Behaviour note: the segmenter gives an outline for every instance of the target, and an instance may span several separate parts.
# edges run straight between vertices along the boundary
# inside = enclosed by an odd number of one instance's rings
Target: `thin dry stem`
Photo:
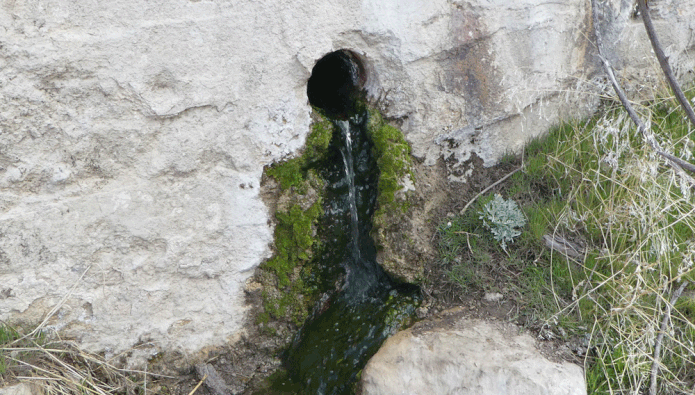
[[[463,215],[470,206],[481,196],[496,186],[503,182],[517,172],[523,168],[523,165],[518,168],[503,177],[494,183],[490,185],[484,189],[469,201],[458,214]]]
[[[620,101],[632,120],[637,126],[639,131],[644,137],[647,143],[673,167],[681,171],[685,169],[695,173],[695,166],[663,151],[656,139],[649,129],[648,129],[634,110],[617,80],[610,62],[603,56],[603,45],[601,36],[598,27],[598,14],[596,4],[596,0],[592,0],[592,14],[597,45],[598,52],[607,74],[616,93]],[[695,181],[691,177],[686,175],[691,185],[695,187]],[[644,3],[644,0],[638,0],[638,2]],[[693,121],[695,125],[695,117]]]
[[[75,283],[67,293],[63,297],[58,304],[55,305],[49,312],[40,324],[29,333],[14,341],[9,344],[16,344],[26,339],[34,336],[41,331],[50,318],[58,311],[72,294],[86,274],[90,270],[92,266],[90,265],[81,275]]]
[[[671,314],[671,310],[682,293],[689,283],[685,280],[682,285],[675,291],[670,301],[666,306],[666,312],[665,312],[661,323],[660,330],[655,343],[654,352],[654,359],[652,364],[651,371],[650,394],[655,395],[657,394],[657,377],[660,361],[660,355],[663,339]]]
[[[207,375],[204,375],[202,379],[200,381],[189,394],[189,395],[193,395],[198,389],[205,381],[207,377]]]
[[[45,347],[30,338],[29,341],[34,345],[30,347],[19,344],[15,346],[3,346],[0,350],[8,354],[7,359],[18,365],[30,369],[36,376],[17,375],[18,379],[33,381],[43,387],[47,394],[71,394],[78,393],[100,395],[110,395],[130,393],[130,389],[133,384],[127,374],[137,373],[146,376],[174,378],[170,376],[158,375],[147,372],[116,368],[100,357],[84,352],[71,342],[52,342]]]

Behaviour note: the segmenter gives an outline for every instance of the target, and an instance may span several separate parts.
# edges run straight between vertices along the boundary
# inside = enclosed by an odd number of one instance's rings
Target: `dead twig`
[[[205,375],[200,381],[193,389],[189,394],[189,395],[193,395],[204,382],[207,377],[207,375]]]
[[[663,339],[670,317],[672,308],[682,293],[689,283],[688,281],[684,281],[682,285],[675,291],[669,303],[667,304],[666,308],[655,344],[654,351],[654,355],[651,370],[650,395],[657,395],[657,377],[660,360],[660,353]]]
[[[473,254],[473,250],[470,243],[470,235],[478,237],[480,236],[478,234],[462,231],[457,231],[453,233],[460,234],[465,234],[468,248],[470,253]]]
[[[668,61],[668,58],[662,49],[649,14],[646,3],[646,0],[637,0],[639,10],[646,30],[656,56],[668,82],[677,100],[685,111],[687,116],[691,123],[695,126],[695,113],[680,87],[675,77]]]
[[[543,237],[544,244],[550,249],[558,252],[570,259],[581,262],[583,260],[585,253],[583,248],[577,244],[570,241],[561,236],[555,234],[551,235],[546,234]]]
[[[458,214],[463,215],[472,203],[476,201],[479,197],[483,195],[491,189],[504,181],[523,168],[523,165],[518,168],[503,177],[494,183],[484,189],[469,201]]]

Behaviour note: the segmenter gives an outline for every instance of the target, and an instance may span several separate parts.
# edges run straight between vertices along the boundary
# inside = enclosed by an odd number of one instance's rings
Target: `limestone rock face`
[[[555,363],[548,360],[536,348],[535,341],[527,334],[520,334],[520,328],[510,324],[458,318],[453,322],[422,322],[411,329],[400,332],[389,339],[367,364],[362,374],[362,395],[396,395],[441,394],[464,395],[492,394],[541,395],[586,395],[583,371],[579,366],[567,362]]]
[[[194,351],[228,341],[239,333],[245,318],[244,285],[257,266],[271,254],[272,222],[260,195],[260,179],[265,165],[299,152],[309,131],[310,113],[305,86],[316,60],[341,47],[360,55],[368,72],[366,91],[403,130],[416,156],[431,164],[441,157],[448,158],[453,179],[470,170],[459,165],[475,152],[491,165],[505,151],[518,150],[529,137],[538,135],[560,119],[588,114],[597,103],[589,94],[602,90],[591,45],[591,20],[588,1],[431,0],[295,1],[268,0],[212,1],[117,0],[102,2],[41,1],[0,3],[0,320],[39,322],[57,305],[47,324],[91,350],[116,354],[135,346],[147,355],[162,350]],[[610,35],[613,60],[633,87],[658,75],[640,22],[630,18],[632,1],[610,0],[603,14],[601,30]],[[694,65],[695,0],[665,0],[654,3],[654,16],[667,52],[683,77]]]

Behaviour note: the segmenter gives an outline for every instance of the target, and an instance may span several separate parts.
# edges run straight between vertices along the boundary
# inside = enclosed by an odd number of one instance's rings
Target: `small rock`
[[[427,307],[420,307],[416,309],[416,315],[418,318],[419,319],[423,319],[427,316],[428,312],[429,311]]]
[[[488,302],[495,302],[499,301],[503,299],[503,295],[501,293],[491,292],[486,292],[484,296],[484,300]]]
[[[201,363],[195,366],[196,371],[197,375],[200,380],[204,380],[206,387],[215,395],[228,395],[231,393],[228,388],[225,382],[217,372],[213,366],[209,364]]]
[[[37,395],[42,393],[42,391],[36,389],[29,384],[25,383],[21,383],[14,385],[0,388],[0,395]]]

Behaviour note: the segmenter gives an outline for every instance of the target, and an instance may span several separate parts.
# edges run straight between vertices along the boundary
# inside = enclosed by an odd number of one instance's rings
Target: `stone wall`
[[[518,150],[528,138],[542,133],[561,119],[589,114],[597,104],[595,93],[605,89],[592,46],[590,3],[585,0],[546,2],[535,0],[441,0],[425,1],[382,0],[344,1],[216,0],[75,2],[62,0],[22,2],[10,0],[0,3],[0,320],[39,323],[55,305],[59,307],[46,323],[87,348],[115,354],[136,346],[146,356],[161,350],[192,352],[228,341],[240,333],[245,316],[244,285],[256,266],[271,254],[272,222],[259,194],[263,167],[301,149],[311,122],[305,84],[317,59],[342,47],[361,55],[368,70],[367,92],[402,129],[416,156],[430,164],[447,157],[453,179],[464,180],[466,168],[459,165],[475,152],[489,165],[507,150]],[[632,1],[611,0],[602,18],[613,61],[634,91],[651,84],[659,75],[640,21],[631,19]],[[695,0],[661,0],[652,7],[666,50],[685,80],[695,64]]]

